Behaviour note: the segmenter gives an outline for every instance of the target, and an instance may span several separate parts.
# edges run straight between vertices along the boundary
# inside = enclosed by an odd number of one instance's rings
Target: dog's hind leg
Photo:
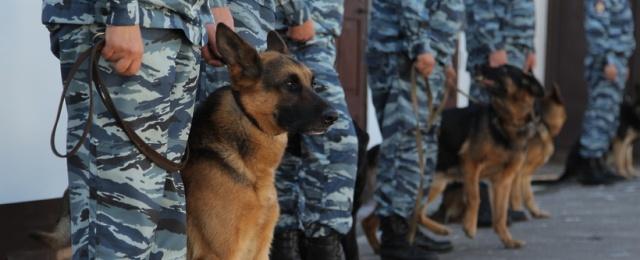
[[[446,188],[448,182],[446,177],[444,173],[438,172],[435,175],[429,188],[429,193],[426,202],[421,206],[420,211],[419,223],[431,231],[437,234],[442,235],[449,235],[451,232],[451,230],[443,225],[429,218],[427,211],[428,205],[440,195]]]
[[[627,158],[625,146],[626,146],[626,140],[620,140],[619,138],[615,138],[612,145],[612,149],[613,161],[615,169],[619,174],[629,179],[628,175]]]
[[[531,174],[524,177],[522,184],[521,182],[524,199],[525,205],[526,207],[534,218],[549,218],[551,214],[539,208],[535,199],[531,184],[532,175]]]
[[[507,219],[509,199],[509,195],[511,191],[511,186],[514,178],[522,163],[512,162],[503,173],[492,178],[492,186],[493,192],[492,203],[493,207],[492,218],[494,231],[495,231],[502,241],[506,248],[519,248],[523,246],[524,242],[512,238],[507,226]]]
[[[376,233],[380,224],[380,220],[378,216],[375,215],[375,212],[373,212],[363,219],[361,223],[366,238],[369,244],[372,248],[375,254],[379,254],[380,247],[380,243],[376,235]]]
[[[625,157],[625,166],[628,178],[638,177],[638,171],[635,169],[633,159],[633,141],[629,141],[629,142],[626,148]]]

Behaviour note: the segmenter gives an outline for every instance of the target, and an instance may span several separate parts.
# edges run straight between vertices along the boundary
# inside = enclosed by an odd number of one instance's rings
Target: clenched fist
[[[489,66],[492,67],[499,67],[508,63],[508,56],[506,50],[497,50],[493,52],[492,52],[489,57]]]
[[[415,65],[415,69],[424,77],[428,77],[431,73],[432,72],[435,65],[435,59],[433,55],[429,53],[424,53],[419,55],[416,59]]]
[[[314,24],[313,20],[310,19],[300,25],[291,27],[288,30],[288,37],[295,41],[300,42],[306,42],[314,38],[315,35],[315,31]]]
[[[138,72],[141,66],[144,49],[140,28],[138,25],[131,25],[129,26],[107,26],[105,33],[105,45],[101,53],[104,59],[111,62],[116,72],[124,76],[133,76]]]

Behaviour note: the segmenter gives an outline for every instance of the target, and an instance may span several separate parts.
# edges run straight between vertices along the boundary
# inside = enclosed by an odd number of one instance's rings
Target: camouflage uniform
[[[535,4],[533,0],[464,0],[466,8],[466,44],[468,52],[467,69],[471,75],[475,75],[475,67],[487,63],[491,52],[498,50],[506,50],[508,54],[508,63],[518,67],[524,67],[527,55],[534,52],[535,14]],[[489,102],[488,94],[477,82],[473,81],[470,90],[470,95],[482,102]]]
[[[87,140],[77,154],[68,158],[73,258],[78,259],[100,258],[105,259],[176,259],[186,257],[185,212],[184,188],[178,172],[169,173],[151,162],[135,148],[105,108],[94,89],[90,89],[86,62],[75,75],[66,99],[68,118],[67,147],[74,145],[79,139],[88,114],[88,91],[94,92],[94,117]],[[122,116],[146,142],[166,157],[175,161],[179,160],[184,152],[192,116],[200,54],[199,46],[205,42],[203,24],[212,20],[207,1],[173,1],[169,3],[158,1],[64,1],[44,0],[42,21],[51,29],[52,52],[60,59],[62,76],[66,76],[79,54],[91,47],[93,36],[107,25],[140,25],[144,45],[143,66],[134,77],[122,77],[115,72],[110,63],[100,59],[99,66],[101,76]]]
[[[412,214],[419,184],[419,170],[417,149],[414,132],[416,125],[416,119],[411,104],[411,83],[410,74],[416,56],[422,53],[430,53],[434,55],[437,63],[428,81],[436,107],[442,101],[445,80],[444,69],[452,64],[452,56],[455,51],[457,34],[461,27],[464,6],[460,0],[400,1],[378,0],[373,2],[369,34],[368,59],[369,83],[383,137],[378,165],[377,186],[375,197],[378,204],[376,213],[381,216],[399,215],[406,218]],[[434,171],[437,158],[437,133],[440,123],[438,118],[431,130],[427,132],[426,125],[428,116],[427,99],[424,79],[417,77],[420,121],[423,133],[426,162],[425,176],[427,183]]]
[[[344,235],[350,230],[352,223],[351,211],[355,181],[357,158],[357,139],[354,128],[335,66],[336,54],[335,40],[340,35],[343,15],[343,1],[313,0],[315,1],[283,0],[277,10],[277,28],[282,29],[302,24],[311,17],[315,23],[316,36],[305,44],[287,40],[290,52],[313,71],[315,78],[314,90],[331,104],[339,113],[339,118],[324,136],[300,136],[300,143],[290,142],[290,146],[300,146],[300,154],[286,153],[276,175],[276,183],[281,211],[281,215],[275,231],[282,232],[289,230],[303,230],[307,237],[320,237],[327,236],[330,229]]]
[[[272,0],[222,0],[226,2],[232,14],[234,21],[235,32],[242,38],[260,51],[266,50],[266,40],[268,32],[273,30],[275,22],[275,2]],[[226,67],[216,67],[210,66],[203,62],[202,65],[197,97],[198,103],[202,102],[212,93],[216,90],[222,87],[230,84],[229,75]]]
[[[619,108],[622,101],[623,91],[628,73],[627,68],[627,63],[635,48],[633,19],[629,0],[586,0],[585,5],[586,13],[585,26],[588,48],[588,53],[585,59],[585,74],[589,89],[588,103],[583,122],[583,132],[580,139],[580,155],[586,158],[600,158],[607,150],[619,124]],[[604,71],[606,64],[614,64],[618,72],[617,78],[614,82],[605,78]]]

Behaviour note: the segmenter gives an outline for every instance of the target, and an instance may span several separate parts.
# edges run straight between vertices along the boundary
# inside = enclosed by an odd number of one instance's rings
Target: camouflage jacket
[[[457,47],[457,38],[464,22],[464,5],[462,0],[440,0],[438,1],[431,1],[427,7],[430,14],[429,26],[429,35],[431,48],[436,53],[435,57],[440,64],[447,65],[451,65],[452,57],[454,54]]]
[[[435,0],[373,0],[371,6],[368,39],[368,52],[405,52],[411,60],[423,53],[432,53],[428,29],[429,13],[427,9],[428,3]]]
[[[622,61],[626,63],[626,59],[629,59],[635,49],[634,30],[634,22],[630,5],[628,0],[587,0],[585,3],[586,14],[585,21],[585,27],[588,49],[588,58],[604,60],[611,64]]]
[[[213,22],[209,7],[223,6],[227,4],[225,0],[43,0],[42,23],[47,24],[95,24],[118,25],[139,25],[145,28],[156,28],[179,29],[183,30],[188,39],[195,44],[202,45],[206,42],[204,24]]]
[[[344,0],[278,0],[277,15],[278,22],[276,26],[277,29],[281,29],[302,24],[310,18],[314,20],[316,33],[330,35],[337,37],[340,35],[342,26],[344,7],[343,8]]]
[[[496,50],[505,49],[505,46],[510,45],[525,51],[534,51],[535,17],[535,4],[533,0],[465,0],[466,16],[466,27],[467,47],[470,51],[471,56],[474,52],[487,54]]]

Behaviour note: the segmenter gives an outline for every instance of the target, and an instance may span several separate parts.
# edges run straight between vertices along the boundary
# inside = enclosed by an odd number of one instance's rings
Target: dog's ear
[[[521,82],[522,86],[534,96],[537,97],[544,97],[545,95],[545,91],[543,86],[542,85],[533,74],[529,74],[527,73],[522,77]]]
[[[269,51],[273,51],[278,52],[284,54],[289,54],[287,46],[285,42],[280,36],[278,32],[274,31],[270,31],[268,34],[267,39],[267,50]]]
[[[255,48],[250,45],[223,23],[219,23],[216,30],[216,46],[220,54],[223,61],[228,65],[232,80],[237,79],[242,79],[257,80],[260,76],[262,72],[262,68],[259,55]]]
[[[552,88],[550,93],[549,94],[549,98],[555,102],[559,104],[564,104],[564,103],[559,86],[556,81],[552,84]]]

